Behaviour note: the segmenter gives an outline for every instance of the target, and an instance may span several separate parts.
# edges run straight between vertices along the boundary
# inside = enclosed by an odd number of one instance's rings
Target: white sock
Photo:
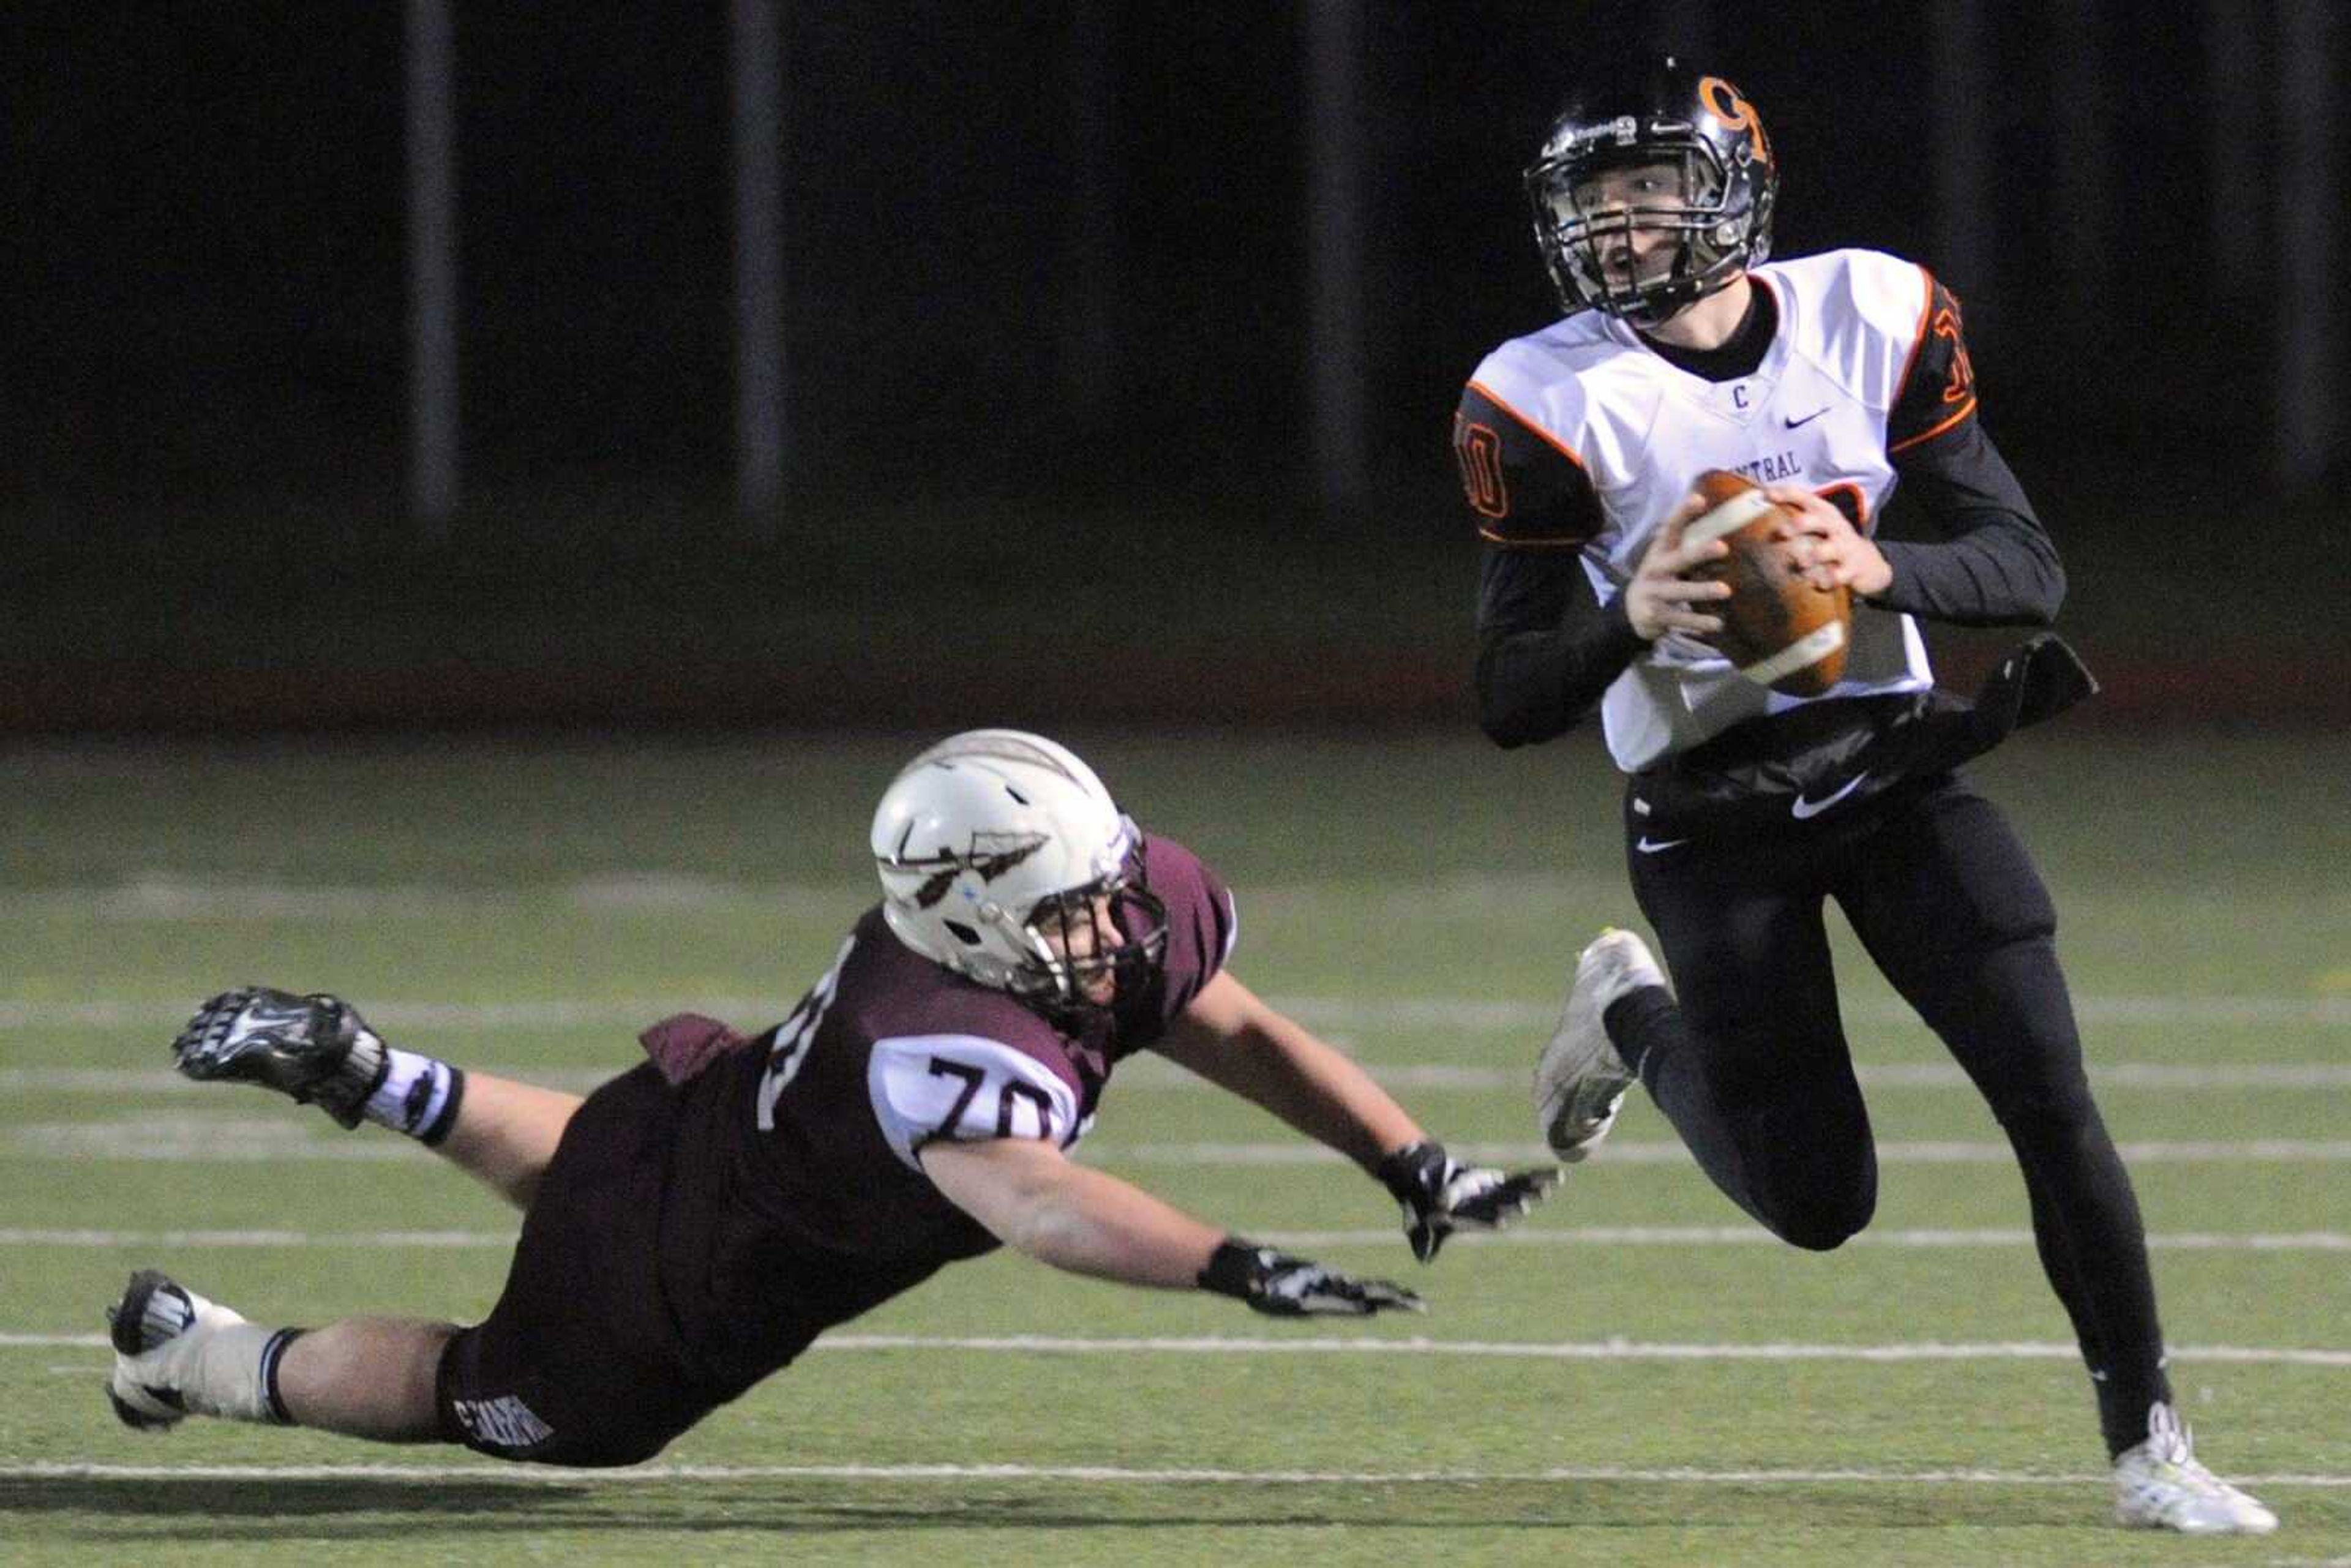
[[[136,1382],[178,1394],[183,1409],[191,1414],[246,1421],[283,1424],[288,1419],[274,1396],[277,1358],[299,1331],[269,1328],[247,1322],[229,1310],[209,1302],[200,1309],[196,1323],[158,1349],[137,1357],[127,1357]]]
[[[437,1144],[454,1124],[455,1109],[462,1093],[463,1073],[441,1060],[386,1046],[386,1076],[366,1102],[362,1113],[368,1120],[431,1144]]]

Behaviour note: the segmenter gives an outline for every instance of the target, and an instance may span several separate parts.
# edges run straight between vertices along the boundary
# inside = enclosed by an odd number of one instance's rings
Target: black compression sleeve
[[[1489,546],[1484,555],[1479,613],[1479,646],[1476,674],[1480,727],[1499,745],[1509,747],[1547,740],[1569,729],[1592,710],[1611,683],[1647,645],[1632,631],[1621,597],[1601,606],[1573,551],[1531,551]]]
[[[1894,460],[1901,483],[1896,519],[1914,509],[1923,514],[1940,538],[1929,540],[1879,538],[1876,542],[1894,570],[1894,581],[1872,601],[1886,609],[1963,625],[2045,625],[2053,622],[2064,591],[2064,573],[2053,539],[2037,517],[2015,476],[1978,423],[1970,421],[1944,435],[1902,451]]]

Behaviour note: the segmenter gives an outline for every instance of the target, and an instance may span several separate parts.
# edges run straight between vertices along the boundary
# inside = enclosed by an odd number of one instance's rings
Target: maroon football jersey
[[[1237,930],[1229,894],[1219,880],[1181,844],[1148,838],[1133,869],[1166,906],[1169,932],[1164,969],[1150,985],[1081,1031],[1070,1033],[1008,995],[964,979],[907,948],[889,930],[877,905],[858,921],[830,968],[785,1020],[676,1089],[684,1102],[665,1185],[662,1229],[663,1282],[684,1350],[713,1383],[738,1390],[785,1363],[818,1333],[919,1282],[946,1263],[991,1250],[997,1240],[935,1188],[921,1167],[918,1150],[935,1139],[1045,1138],[1067,1149],[1086,1131],[1117,1061],[1156,1040],[1224,965]]]

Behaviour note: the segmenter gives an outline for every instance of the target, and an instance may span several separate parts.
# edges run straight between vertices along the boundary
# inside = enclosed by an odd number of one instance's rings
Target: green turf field
[[[2185,1409],[2206,1458],[2271,1501],[2285,1522],[2271,1539],[2200,1543],[2114,1530],[2086,1383],[2026,1239],[2022,1187],[1981,1104],[1846,943],[1847,1011],[1886,1160],[1876,1226],[1828,1257],[1769,1245],[1709,1186],[1637,1095],[1607,1148],[1520,1233],[1414,1265],[1384,1193],[1255,1113],[1147,1062],[1114,1084],[1086,1155],[1217,1221],[1426,1290],[1426,1318],[1287,1326],[1206,1296],[1124,1292],[1000,1257],[961,1267],[846,1331],[638,1472],[582,1478],[297,1432],[193,1424],[163,1438],[122,1430],[105,1408],[99,1310],[132,1267],[156,1264],[262,1321],[309,1322],[360,1310],[476,1315],[497,1292],[513,1216],[421,1150],[252,1092],[177,1082],[163,1048],[194,1001],[240,979],[342,991],[397,1039],[473,1064],[581,1087],[632,1061],[634,1027],[681,1007],[768,1022],[820,970],[868,893],[862,835],[873,794],[920,737],[515,746],[446,740],[220,748],[63,745],[0,754],[0,1562],[1294,1563],[2044,1564],[2351,1563],[2351,860],[2343,819],[2351,737],[2133,736],[2079,727],[2022,737],[1980,770],[2043,855],[2106,1116],[2134,1163]],[[1240,976],[1370,1063],[1437,1134],[1491,1159],[1538,1155],[1524,1083],[1573,951],[1603,922],[1627,922],[1611,779],[1592,737],[1514,755],[1449,738],[1359,741],[1074,735],[1139,817],[1203,851],[1240,894]]]

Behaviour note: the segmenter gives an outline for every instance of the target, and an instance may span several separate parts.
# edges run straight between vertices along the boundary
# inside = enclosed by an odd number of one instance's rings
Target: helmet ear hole
[[[962,922],[948,919],[942,922],[945,928],[954,936],[967,946],[977,947],[981,945],[982,938],[977,929]]]

